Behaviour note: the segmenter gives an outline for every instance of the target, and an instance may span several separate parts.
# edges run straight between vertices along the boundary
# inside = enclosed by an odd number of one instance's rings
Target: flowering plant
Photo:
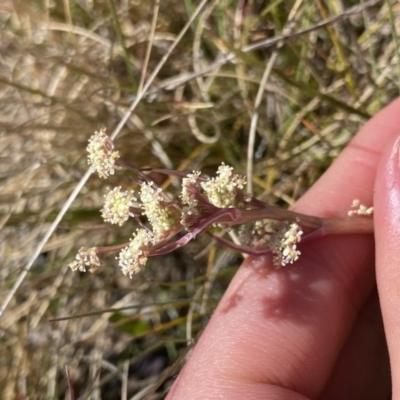
[[[139,272],[141,267],[146,264],[148,257],[165,254],[185,245],[201,233],[205,233],[221,243],[239,252],[251,255],[273,254],[273,265],[277,268],[291,264],[299,258],[300,254],[298,247],[299,242],[331,234],[344,233],[368,233],[373,231],[372,220],[367,217],[374,211],[355,200],[347,217],[337,218],[324,218],[306,215],[272,206],[250,195],[245,192],[246,179],[235,172],[233,168],[222,163],[213,178],[206,177],[199,171],[194,171],[188,174],[173,170],[153,169],[151,171],[181,178],[181,193],[174,199],[148,178],[147,170],[141,170],[121,159],[118,151],[114,151],[114,144],[103,129],[92,135],[87,148],[89,165],[104,179],[114,174],[117,169],[126,168],[134,173],[134,180],[140,188],[137,194],[134,190],[123,190],[119,186],[107,192],[101,214],[105,221],[120,226],[130,219],[136,220],[138,227],[130,241],[119,245],[87,248],[81,248],[73,262],[68,265],[73,270],[94,272],[100,265],[99,254],[112,251],[119,251],[117,258],[122,272],[130,277]],[[237,240],[233,242],[211,232],[212,226],[227,232],[238,226]],[[141,221],[140,216],[146,217],[147,224]]]

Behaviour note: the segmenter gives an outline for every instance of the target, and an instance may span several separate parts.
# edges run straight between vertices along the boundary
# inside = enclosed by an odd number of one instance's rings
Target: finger
[[[296,399],[295,392],[314,398],[321,393],[354,319],[374,284],[374,258],[372,237],[351,235],[344,237],[329,237],[302,245],[302,257],[294,266],[276,271],[271,268],[269,257],[249,258],[238,272],[216,310],[209,324],[194,350],[192,356],[172,389],[171,398],[240,398],[239,393],[247,393],[247,398],[285,398]],[[320,216],[337,216],[345,214],[354,197],[368,204],[372,201],[372,191],[377,165],[384,143],[391,139],[400,125],[400,101],[399,99],[370,120],[332,166],[317,183],[295,206],[296,211]]]
[[[399,340],[400,334],[400,269],[399,259],[400,251],[400,149],[400,137],[390,145],[382,158],[382,162],[379,168],[376,180],[375,192],[375,217],[376,257],[377,281],[385,329],[389,351],[393,382],[393,399],[400,398],[400,344]]]
[[[323,392],[318,398],[322,400],[351,399],[375,400],[390,399],[391,390],[390,367],[385,335],[379,301],[377,292],[375,288],[359,314],[352,330],[342,350]]]

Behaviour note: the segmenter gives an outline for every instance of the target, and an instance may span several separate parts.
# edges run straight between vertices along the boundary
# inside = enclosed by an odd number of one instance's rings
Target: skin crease
[[[329,169],[309,191],[291,208],[296,211],[317,216],[345,216],[354,198],[369,206],[374,202],[375,210],[374,216],[376,252],[372,235],[336,235],[300,244],[301,258],[294,264],[278,270],[273,269],[269,256],[247,258],[235,276],[180,374],[169,391],[167,399],[277,399],[400,399],[400,269],[398,258],[400,251],[400,168],[400,138],[400,98],[369,120]],[[376,286],[376,279],[380,298],[379,304]],[[390,363],[386,344],[385,335],[388,343]],[[390,370],[394,379],[391,383]]]

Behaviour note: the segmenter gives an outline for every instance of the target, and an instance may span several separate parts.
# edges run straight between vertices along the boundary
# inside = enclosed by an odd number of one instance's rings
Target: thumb
[[[387,147],[382,156],[380,165],[377,172],[375,185],[374,212],[376,251],[376,266],[377,282],[385,330],[390,357],[393,391],[393,399],[400,399],[400,271],[400,136]]]

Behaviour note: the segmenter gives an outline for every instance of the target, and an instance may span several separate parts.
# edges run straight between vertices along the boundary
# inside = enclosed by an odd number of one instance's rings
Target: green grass
[[[319,178],[365,121],[399,94],[399,60],[400,5],[395,1],[381,1],[350,16],[347,9],[368,2],[342,1],[344,9],[339,9],[336,1],[315,2],[295,1],[229,1],[207,2],[158,73],[157,66],[201,2],[160,0],[156,23],[152,23],[156,2],[24,1],[9,0],[0,4],[0,160],[0,253],[2,261],[0,298],[3,302],[62,207],[87,169],[85,149],[90,134],[104,126],[112,133],[134,100],[139,86],[157,72],[145,95],[114,141],[123,157],[139,167],[172,168],[190,171],[198,169],[211,174],[223,161],[244,175],[250,172],[254,193],[270,203],[288,207]],[[120,273],[112,256],[104,258],[102,268],[95,274],[72,273],[66,266],[80,247],[115,243],[132,235],[132,225],[118,229],[102,223],[99,212],[108,182],[91,176],[42,250],[0,319],[0,398],[68,398],[67,364],[76,398],[86,395],[94,399],[115,399],[125,393],[127,397],[161,399],[181,366],[187,347],[201,332],[241,262],[241,256],[201,237],[174,253],[152,259],[147,267],[130,281]],[[129,174],[121,172],[110,179],[110,185],[130,186]],[[336,22],[320,26],[321,21],[342,15]],[[268,46],[269,42],[283,35],[285,39]],[[254,145],[248,150],[253,125]],[[230,52],[235,62],[223,59]]]

